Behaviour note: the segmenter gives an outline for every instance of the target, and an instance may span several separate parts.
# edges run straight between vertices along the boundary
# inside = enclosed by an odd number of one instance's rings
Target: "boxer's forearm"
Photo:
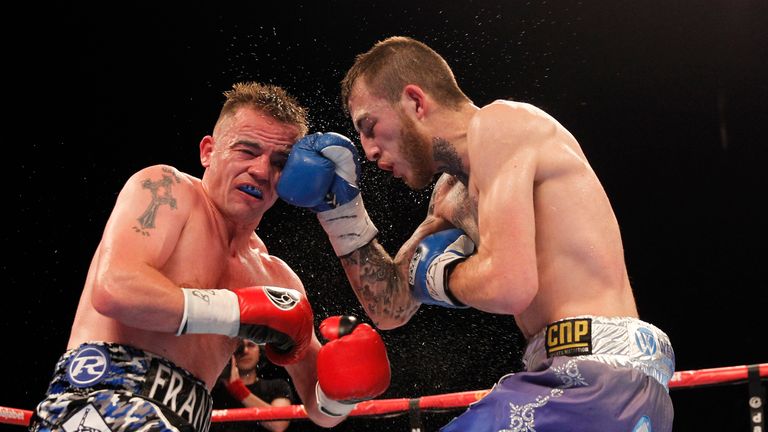
[[[450,276],[449,284],[451,293],[457,300],[466,305],[485,312],[497,314],[518,315],[528,308],[538,292],[538,281],[535,264],[527,266],[521,265],[513,260],[491,259],[491,254],[485,249],[480,248],[477,253],[455,266]],[[500,266],[500,263],[515,263]],[[501,254],[496,254],[497,259]]]
[[[404,271],[393,260],[380,244],[375,240],[340,259],[355,294],[368,315],[377,327],[383,329],[391,329],[405,324],[417,310],[420,304],[413,300]]]
[[[317,338],[313,336],[313,341],[304,357],[296,363],[290,364],[284,367],[292,379],[293,386],[303,405],[310,420],[314,423],[325,428],[330,428],[341,422],[344,418],[340,417],[336,418],[325,415],[318,408],[315,388],[318,380],[317,373],[317,361],[318,355],[321,345]]]
[[[259,423],[263,428],[273,432],[282,432],[286,430],[290,425],[290,420],[277,420],[275,421],[263,421]],[[278,397],[271,401],[270,406],[274,407],[289,406],[292,404],[291,400],[284,397]]]

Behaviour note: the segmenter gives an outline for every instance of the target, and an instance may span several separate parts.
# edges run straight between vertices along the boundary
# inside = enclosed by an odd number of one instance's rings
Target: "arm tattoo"
[[[147,189],[151,192],[152,199],[149,205],[142,215],[137,219],[139,223],[139,227],[134,226],[133,230],[145,236],[149,236],[149,229],[155,228],[155,221],[159,207],[162,205],[167,205],[172,209],[177,209],[177,203],[172,194],[172,185],[174,181],[174,177],[163,175],[161,180],[153,181],[150,179],[145,179],[142,183],[142,188]],[[178,177],[175,177],[177,183],[179,181]]]
[[[349,255],[341,258],[342,262],[356,295],[371,319],[378,325],[382,319],[390,319],[396,321],[407,321],[419,307],[412,300],[406,278],[398,272],[396,265],[379,243],[374,241]]]
[[[181,179],[180,180],[179,172],[175,169],[171,167],[162,167],[162,171],[172,176],[177,184],[180,183]]]

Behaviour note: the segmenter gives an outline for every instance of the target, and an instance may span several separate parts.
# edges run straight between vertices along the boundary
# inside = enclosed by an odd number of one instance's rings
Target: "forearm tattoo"
[[[349,255],[341,258],[343,266],[348,275],[354,291],[359,300],[371,319],[378,325],[382,319],[391,319],[397,321],[405,321],[417,311],[418,305],[412,300],[405,276],[400,274],[394,262],[377,242],[373,241]]]

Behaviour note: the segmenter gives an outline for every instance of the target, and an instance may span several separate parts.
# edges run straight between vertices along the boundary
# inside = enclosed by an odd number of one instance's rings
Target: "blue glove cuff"
[[[367,244],[378,234],[378,230],[371,221],[363,204],[362,198],[359,194],[353,200],[336,208],[317,214],[318,219],[326,232],[337,256],[344,256]]]

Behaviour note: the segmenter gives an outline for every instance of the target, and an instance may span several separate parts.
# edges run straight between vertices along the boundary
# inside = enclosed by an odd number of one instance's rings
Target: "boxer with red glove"
[[[321,412],[333,417],[347,416],[354,408],[358,402],[375,398],[383,393],[388,388],[390,381],[390,367],[385,346],[380,336],[370,325],[360,322],[353,316],[336,316],[325,319],[321,324],[320,333],[330,341],[319,350],[317,361],[318,382],[316,388],[317,403]]]
[[[183,288],[185,304],[183,317],[177,334],[211,333],[226,335],[232,337],[238,336],[259,343],[266,343],[265,354],[272,363],[282,366],[296,362],[302,358],[312,339],[313,329],[313,317],[311,308],[305,296],[293,289],[264,286],[257,286],[231,290],[221,289],[197,289]]]

